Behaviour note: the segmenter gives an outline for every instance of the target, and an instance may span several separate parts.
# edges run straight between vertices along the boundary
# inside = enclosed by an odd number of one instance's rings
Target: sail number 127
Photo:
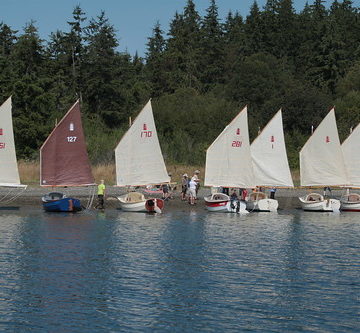
[[[76,142],[77,138],[76,136],[68,136],[67,139],[68,142]]]

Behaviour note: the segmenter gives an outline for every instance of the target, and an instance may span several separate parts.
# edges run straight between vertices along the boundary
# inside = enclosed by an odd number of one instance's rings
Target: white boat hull
[[[342,197],[340,201],[341,203],[341,210],[343,211],[347,211],[360,212],[360,195],[357,193],[348,193],[343,197]]]
[[[132,212],[147,212],[147,210],[145,206],[146,204],[146,199],[145,201],[132,203],[123,202],[121,197],[117,197],[120,203],[120,207],[123,211]]]
[[[231,213],[235,213],[246,214],[249,212],[246,209],[246,204],[244,201],[240,200],[230,200],[230,199],[227,195],[223,194],[221,194],[222,198],[218,200],[213,198],[220,194],[213,194],[209,196],[204,198],[206,207],[207,210],[211,212]]]
[[[310,201],[306,200],[306,197],[299,197],[300,202],[303,210],[305,211],[332,212],[338,212],[340,209],[340,200],[334,199],[325,199],[317,201]]]
[[[351,202],[343,200],[341,200],[341,208],[339,208],[343,211],[347,211],[360,212],[360,201],[356,202]]]
[[[270,212],[274,212],[277,211],[278,207],[278,201],[274,199],[266,198],[264,199],[247,201],[246,204],[246,209],[249,211]]]
[[[354,203],[356,202],[345,202],[341,201],[341,210],[343,211],[347,211],[360,212],[360,202]]]

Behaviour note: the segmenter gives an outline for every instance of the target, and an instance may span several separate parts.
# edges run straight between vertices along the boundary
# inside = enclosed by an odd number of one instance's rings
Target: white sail
[[[18,170],[13,132],[12,115],[12,101],[10,96],[0,107],[0,173],[0,186],[19,187],[25,186],[20,184],[20,180]]]
[[[205,186],[220,187],[218,186],[228,187],[251,188],[255,186],[250,150],[247,115],[247,107],[245,107],[222,132],[207,150],[206,156],[205,179]]]
[[[345,167],[346,165],[347,172],[349,179],[349,185],[356,187],[360,187],[360,123],[342,144],[342,149],[344,157]]]
[[[132,125],[122,138],[115,150],[116,173],[117,183],[118,186],[140,186],[144,185],[165,183],[170,181],[165,165],[158,139],[150,100],[142,110],[135,120]]]
[[[255,179],[255,183],[259,186],[286,187],[293,187],[293,183],[288,162],[284,136],[283,130],[282,113],[280,109],[254,141],[251,145],[251,154]]]
[[[301,186],[337,186],[346,185],[348,182],[347,175],[337,129],[334,109],[333,108],[323,120],[303,147],[300,153],[300,172]]]

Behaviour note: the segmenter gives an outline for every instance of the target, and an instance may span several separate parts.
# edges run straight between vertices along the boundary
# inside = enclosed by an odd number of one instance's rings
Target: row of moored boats
[[[222,132],[207,150],[204,185],[212,188],[212,194],[204,198],[206,208],[210,211],[244,213],[251,211],[276,211],[278,207],[277,199],[269,198],[264,192],[254,191],[246,200],[234,199],[223,193],[219,193],[220,188],[244,189],[263,188],[294,188],[288,162],[283,129],[282,114],[280,109],[250,145],[248,130],[247,107],[245,107]],[[315,192],[299,198],[303,209],[313,211],[360,211],[360,195],[349,190],[360,187],[360,126],[357,127],[341,145],[337,129],[334,109],[332,109],[313,133],[300,152],[300,170],[301,186],[306,188],[335,187],[347,189],[347,193],[339,200],[325,197]],[[151,185],[165,184],[170,182],[159,143],[150,100],[136,118],[115,149],[116,175],[117,186],[129,189],[128,193],[118,196],[120,207],[126,211],[161,212],[164,205],[163,200],[156,198],[146,198],[143,192],[130,191],[135,188],[146,188]],[[95,182],[91,171],[81,119],[80,105],[78,100],[55,127],[40,149],[40,186],[53,188],[87,186],[94,186]],[[16,157],[12,121],[12,106],[10,98],[0,106],[0,120],[2,124],[0,131],[0,157],[3,162],[0,178],[0,186],[24,188],[20,183]],[[54,191],[45,195],[42,199],[45,211],[77,211],[83,209],[79,200]]]

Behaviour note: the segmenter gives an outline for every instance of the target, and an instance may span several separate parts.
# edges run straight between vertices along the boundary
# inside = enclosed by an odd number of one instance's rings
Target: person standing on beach
[[[200,173],[200,171],[199,170],[195,170],[193,177],[192,176],[191,181],[194,181],[196,184],[196,194],[195,199],[197,199],[197,196],[200,185],[200,180],[198,176]]]
[[[98,202],[96,206],[94,207],[97,209],[104,209],[104,202],[106,186],[104,184],[104,180],[101,180],[99,185],[98,186]]]
[[[162,192],[162,199],[166,201],[169,200],[170,195],[169,190],[169,184],[165,183],[164,182],[161,186]]]
[[[192,178],[189,184],[189,193],[190,205],[195,205],[196,193],[197,182],[194,180]]]
[[[186,195],[188,188],[188,183],[189,183],[188,179],[188,175],[185,173],[184,175],[183,173],[182,182],[181,199],[183,201],[187,200],[186,199]]]

